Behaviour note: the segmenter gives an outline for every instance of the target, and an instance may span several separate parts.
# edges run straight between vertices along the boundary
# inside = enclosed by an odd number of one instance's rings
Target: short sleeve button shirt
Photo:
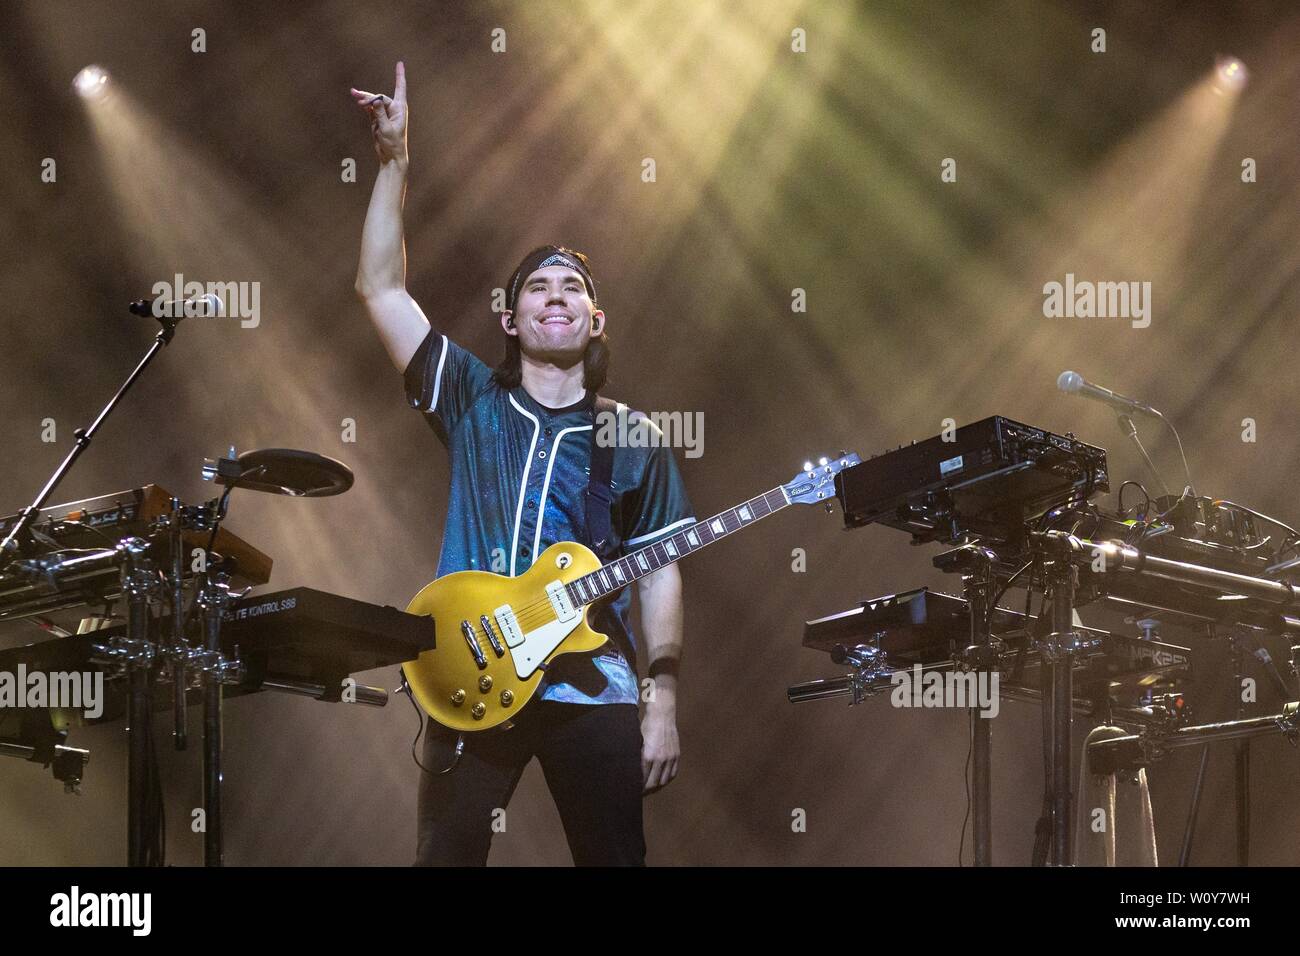
[[[557,541],[576,541],[587,544],[585,498],[595,426],[593,391],[573,405],[555,410],[536,402],[523,387],[503,389],[483,362],[432,329],[405,369],[407,402],[422,412],[450,455],[450,480],[447,515],[437,577],[470,568],[516,576],[528,570],[536,556]],[[661,539],[696,521],[677,464],[669,447],[617,446],[611,475],[613,555],[625,554]],[[557,656],[545,676],[540,698],[575,703],[637,703],[638,695],[634,665],[638,645],[629,620],[631,588],[624,588],[613,600],[590,614],[591,625],[612,641],[594,653]]]

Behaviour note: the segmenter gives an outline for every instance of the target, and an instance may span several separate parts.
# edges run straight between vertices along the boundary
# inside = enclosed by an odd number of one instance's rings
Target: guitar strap
[[[597,440],[601,430],[601,421],[608,421],[607,415],[621,415],[619,405],[607,398],[598,396],[595,400],[589,476],[589,482],[585,497],[585,513],[588,543],[603,563],[610,554],[612,538],[611,509],[614,499],[611,484],[615,443],[603,444]]]
[[[614,558],[611,512],[614,498],[611,482],[616,441],[603,444],[598,441],[602,423],[610,420],[607,416],[617,416],[614,420],[619,429],[616,435],[624,434],[623,427],[629,409],[599,395],[595,400],[589,479],[585,500],[585,515],[588,545],[604,565]],[[613,642],[617,654],[626,661],[636,661],[636,650],[622,639]],[[601,630],[599,616],[593,623]],[[607,607],[600,613],[611,613]]]

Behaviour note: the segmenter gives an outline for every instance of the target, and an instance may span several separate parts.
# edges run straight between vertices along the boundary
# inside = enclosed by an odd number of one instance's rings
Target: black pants
[[[508,803],[528,762],[536,755],[558,810],[576,866],[644,865],[645,852],[642,813],[641,737],[637,706],[632,704],[583,705],[541,701],[534,701],[510,730],[467,735],[463,754],[457,769],[447,774],[438,773],[452,761],[457,734],[429,721],[422,762],[430,772],[420,771],[417,866],[480,866],[486,864],[495,821]]]

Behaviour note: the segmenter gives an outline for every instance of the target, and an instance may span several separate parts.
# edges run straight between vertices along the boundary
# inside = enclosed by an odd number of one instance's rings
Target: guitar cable
[[[414,699],[409,683],[403,670],[399,669],[399,674],[401,679],[398,692],[403,693],[407,696],[416,712],[418,728],[411,745],[411,751],[412,759],[423,772],[433,774],[430,770],[421,763],[417,754],[417,745],[425,729],[425,716]]]
[[[426,716],[415,700],[409,683],[404,672],[399,669],[402,681],[397,691],[406,694],[417,714],[418,728],[417,733],[411,744],[411,752],[413,761],[423,772],[432,775],[436,773],[420,761],[417,752],[417,745],[426,728]],[[446,774],[456,769],[464,752],[465,738],[463,733],[458,735],[451,763],[437,774]]]
[[[969,709],[968,746],[968,751],[964,768],[964,780],[966,799],[966,812],[963,820],[959,842],[958,857],[957,865],[960,869],[963,865],[964,840],[972,806],[972,799],[970,787],[970,767],[973,750],[975,723],[974,709]]]

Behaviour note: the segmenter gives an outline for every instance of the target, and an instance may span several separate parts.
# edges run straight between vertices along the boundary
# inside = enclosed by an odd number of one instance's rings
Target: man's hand
[[[351,88],[351,93],[358,106],[367,112],[370,117],[375,149],[382,165],[395,161],[403,168],[407,162],[407,126],[408,116],[406,82],[403,62],[399,61],[395,69],[395,89],[392,97]]]
[[[680,755],[680,745],[675,716],[675,705],[648,702],[641,726],[643,741],[642,751],[643,793],[648,794],[656,791],[667,785],[677,774]]]
[[[407,99],[404,63],[396,63],[395,88],[393,97],[351,89],[355,102],[371,116],[373,138],[380,164],[362,232],[361,247],[355,288],[379,334],[394,366],[399,372],[404,371],[431,328],[429,322],[405,288],[405,256],[402,221],[402,211],[407,181]]]
[[[638,580],[638,594],[652,689],[641,720],[642,748],[643,792],[648,794],[664,787],[677,775],[680,756],[680,745],[676,722],[677,683],[682,644],[682,582],[677,564],[669,564]]]

